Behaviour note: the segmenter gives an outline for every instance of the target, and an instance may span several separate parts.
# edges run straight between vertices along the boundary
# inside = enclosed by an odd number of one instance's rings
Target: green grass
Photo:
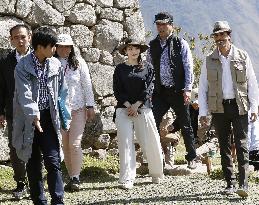
[[[93,157],[91,157],[87,155],[88,156],[84,156],[83,163],[82,171],[80,176],[82,181],[86,181],[91,182],[97,181],[101,182],[108,181],[114,181],[115,179],[113,175],[119,172],[119,162],[118,158],[113,156],[109,156],[104,160],[97,159]],[[4,166],[0,167],[0,190],[11,190],[15,188],[16,184],[13,178],[13,171],[11,167],[7,166]],[[62,162],[62,166],[61,166],[63,174],[65,181],[69,180],[68,179],[68,176],[66,168],[64,162]],[[46,170],[44,170],[44,175],[46,174]]]
[[[98,181],[101,182],[110,181],[114,181],[115,179],[113,175],[119,172],[119,162],[118,158],[114,156],[108,155],[106,159],[102,160],[103,159],[98,159],[94,157],[88,156],[90,155],[85,155],[83,159],[83,163],[82,170],[80,176],[81,181],[89,182],[94,182]],[[62,164],[62,171],[66,182],[67,179],[68,181],[68,176],[66,168],[64,162]]]
[[[181,136],[180,141],[176,148],[175,159],[175,163],[176,165],[185,164],[187,163],[185,159],[186,150],[185,147],[183,140],[183,136],[182,138]]]
[[[209,176],[210,178],[215,180],[224,179],[223,172],[221,168],[216,168],[218,169],[214,169]]]
[[[97,181],[101,182],[108,181],[114,181],[115,179],[113,176],[113,174],[115,174],[119,172],[119,161],[117,157],[108,155],[108,157],[104,160],[98,159],[87,155],[87,156],[84,157],[84,161],[82,171],[80,177],[81,175],[81,180],[84,180],[90,182]]]
[[[11,167],[5,166],[4,167],[0,167],[0,189],[3,190],[10,190],[14,188],[15,188],[16,184],[13,178],[13,169],[12,171]]]

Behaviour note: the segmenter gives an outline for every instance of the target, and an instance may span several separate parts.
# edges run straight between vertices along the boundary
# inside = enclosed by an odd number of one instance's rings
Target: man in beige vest
[[[214,26],[213,33],[210,35],[213,37],[217,47],[212,53],[207,56],[205,64],[201,70],[198,99],[200,108],[199,112],[201,125],[207,123],[207,113],[212,113],[212,120],[219,138],[222,169],[227,185],[224,194],[233,194],[235,191],[240,197],[248,197],[248,172],[249,160],[247,142],[248,120],[255,121],[257,117],[257,103],[258,89],[256,79],[250,58],[246,52],[234,46],[231,41],[231,30],[227,21],[217,21]],[[231,143],[230,136],[231,126],[232,124],[234,135],[234,140],[236,145],[239,176],[239,189],[235,189],[236,180],[233,171],[233,163],[231,155]],[[248,111],[250,107],[251,113],[248,119]]]

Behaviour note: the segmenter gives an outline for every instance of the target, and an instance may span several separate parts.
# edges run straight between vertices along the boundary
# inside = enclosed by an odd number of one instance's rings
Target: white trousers
[[[149,170],[149,174],[153,177],[163,177],[163,160],[162,151],[159,134],[157,130],[153,114],[150,108],[145,108],[141,109],[141,114],[135,117],[128,116],[125,108],[118,108],[116,111],[116,118],[115,122],[117,127],[117,133],[119,153],[120,163],[120,175],[119,182],[123,183],[127,181],[134,181],[136,176],[136,158],[134,142],[134,132],[142,150],[146,154]]]

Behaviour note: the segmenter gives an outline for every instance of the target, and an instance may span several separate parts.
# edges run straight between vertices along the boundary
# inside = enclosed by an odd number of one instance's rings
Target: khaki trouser
[[[153,177],[163,177],[163,160],[159,134],[158,134],[154,118],[151,109],[146,108],[139,110],[142,112],[136,117],[132,117],[128,116],[125,108],[118,108],[116,111],[116,118],[115,122],[117,127],[117,132],[119,152],[120,164],[120,175],[119,182],[123,183],[127,181],[134,181],[136,174],[136,157],[134,143],[134,132],[142,150],[146,155],[149,170],[149,174]]]
[[[61,130],[62,136],[63,146],[64,158],[65,164],[68,171],[69,176],[71,177],[77,175],[79,175],[81,170],[83,156],[81,146],[81,142],[83,134],[86,121],[86,110],[83,108],[78,110],[72,111],[72,120],[70,125],[70,129],[67,131]]]

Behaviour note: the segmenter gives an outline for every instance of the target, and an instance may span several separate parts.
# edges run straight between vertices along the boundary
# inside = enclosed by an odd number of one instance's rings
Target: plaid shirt
[[[38,58],[35,56],[35,52],[33,52],[31,53],[35,67],[35,71],[37,75],[39,82],[39,91],[38,104],[39,110],[49,109],[49,94],[47,84],[47,76],[48,70],[46,60],[43,65],[39,62]]]

